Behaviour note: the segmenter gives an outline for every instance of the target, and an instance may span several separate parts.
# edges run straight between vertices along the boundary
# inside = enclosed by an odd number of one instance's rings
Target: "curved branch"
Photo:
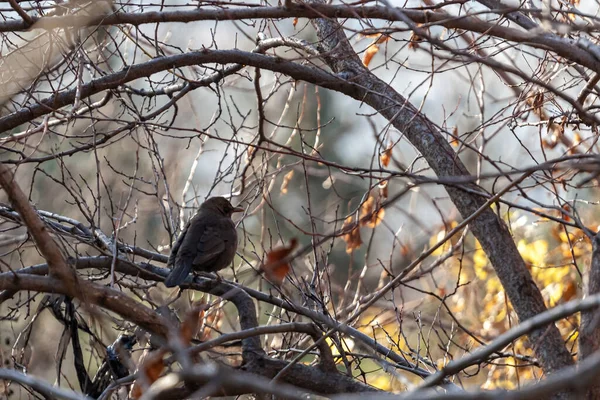
[[[467,169],[435,124],[426,117],[405,98],[366,68],[353,50],[344,33],[336,23],[327,19],[318,19],[313,21],[325,52],[328,56],[324,57],[333,71],[351,75],[352,79],[363,87],[369,88],[369,92],[365,92],[362,100],[381,114],[397,129],[402,132],[423,156],[438,177],[449,177],[470,175]],[[520,320],[524,321],[546,311],[544,300],[514,242],[511,233],[506,225],[491,208],[487,208],[469,224],[492,265]],[[552,372],[573,364],[572,356],[565,346],[559,331],[553,324],[541,329],[535,330],[528,335],[545,372]],[[464,219],[468,218],[483,207],[487,199],[475,193],[486,192],[474,182],[463,186],[468,190],[450,186],[445,187],[453,203]],[[372,304],[379,296],[375,296],[368,304]],[[391,11],[399,12],[391,7]]]
[[[358,6],[315,4],[306,5],[292,3],[290,7],[251,7],[208,10],[203,8],[195,10],[131,13],[118,12],[107,16],[92,17],[86,16],[31,17],[35,25],[31,27],[21,20],[0,22],[0,32],[12,32],[33,29],[50,29],[87,26],[102,26],[124,24],[137,25],[168,22],[185,23],[200,21],[212,21],[258,19],[309,18],[377,19],[402,22],[405,18],[398,15],[398,11],[416,24],[439,25],[449,29],[459,29],[522,43],[535,47],[555,52],[559,55],[596,71],[600,71],[600,61],[587,51],[578,47],[576,40],[561,37],[549,32],[525,31],[485,21],[469,15],[454,16],[440,10],[436,12],[402,8],[391,8],[383,6]],[[495,12],[509,16],[519,9],[505,7]],[[488,0],[482,4],[493,6]],[[528,28],[533,27],[527,23]]]
[[[67,400],[91,400],[91,398],[77,393],[73,391],[57,387],[47,382],[29,375],[24,374],[14,370],[0,368],[0,379],[17,382],[20,384],[31,387],[32,389],[48,398]]]
[[[14,208],[19,214],[38,247],[41,254],[47,261],[49,266],[50,274],[65,283],[72,293],[79,292],[78,279],[76,273],[68,267],[59,248],[47,231],[46,226],[30,204],[28,198],[19,187],[11,170],[4,164],[0,162],[0,186],[4,189]],[[81,298],[81,292],[72,295]]]
[[[237,289],[255,299],[304,316],[316,322],[337,330],[357,340],[357,344],[369,352],[376,353],[395,362],[391,366],[411,373],[423,378],[430,376],[430,372],[410,363],[406,358],[398,354],[367,335],[352,327],[334,320],[328,316],[263,292],[249,288],[225,282],[216,282],[209,279],[199,278],[187,283],[184,287],[217,295],[226,295],[232,302],[236,300],[241,307],[254,307],[252,301],[245,303],[249,300],[236,293],[232,290]],[[147,263],[138,265],[119,258],[115,266],[117,272],[152,281],[161,281],[166,277],[168,270]],[[113,258],[106,256],[100,257],[88,257],[71,260],[77,269],[109,269]],[[47,263],[17,270],[18,275],[23,274],[45,275],[48,271]],[[242,330],[258,327],[258,321],[254,319],[243,320]],[[7,290],[0,294],[0,303],[13,296],[14,292]],[[155,257],[157,261],[166,263],[167,255],[161,258]],[[256,348],[257,344],[251,342],[249,348]],[[444,380],[444,384],[453,385],[450,381]],[[252,357],[253,353],[249,352],[245,355]],[[247,349],[249,344],[244,343]]]
[[[166,337],[169,330],[169,325],[165,318],[149,308],[116,290],[86,281],[85,284],[85,299],[89,304],[93,304],[111,311],[136,324],[148,331]],[[0,290],[20,291],[27,290],[39,292],[64,294],[68,296],[75,297],[74,293],[65,283],[58,279],[46,276],[40,276],[9,272],[0,274]]]

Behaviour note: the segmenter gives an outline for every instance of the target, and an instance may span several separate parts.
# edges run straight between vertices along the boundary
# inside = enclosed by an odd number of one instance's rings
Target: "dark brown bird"
[[[204,272],[214,272],[227,267],[233,261],[237,247],[237,233],[231,217],[233,213],[244,211],[244,209],[232,206],[228,200],[223,197],[213,197],[206,200],[200,207],[197,213],[188,222],[172,248],[167,265],[173,268],[171,272],[164,282],[166,287],[173,287],[182,284],[192,270]]]

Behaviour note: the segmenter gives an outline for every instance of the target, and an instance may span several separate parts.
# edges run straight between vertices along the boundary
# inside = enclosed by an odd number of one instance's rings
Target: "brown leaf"
[[[565,286],[562,298],[562,300],[566,302],[569,301],[574,298],[577,294],[577,287],[573,281],[568,281]]]
[[[420,47],[419,44],[419,42],[423,40],[423,39],[413,32],[410,37],[408,47],[409,49],[416,50]]]
[[[376,41],[375,40],[374,44],[381,44],[385,43],[390,40],[391,37],[388,35],[380,34]]]
[[[363,244],[361,239],[359,226],[354,221],[354,216],[350,216],[345,220],[343,228],[347,228],[351,230],[343,236],[343,239],[346,243],[346,251],[348,254],[353,252],[354,250],[359,248]],[[350,229],[351,225],[353,227]]]
[[[402,244],[400,247],[400,252],[403,257],[407,257],[412,256],[413,252],[411,247],[410,246],[406,244]]]
[[[567,203],[566,203],[562,205],[562,209],[566,211],[565,212],[569,213],[572,211],[571,206]],[[562,214],[562,216],[565,221],[569,221],[571,220],[570,216],[566,214]]]
[[[137,370],[144,376],[136,380],[133,385],[129,395],[133,399],[139,399],[144,393],[144,388],[149,386],[159,378],[165,367],[163,360],[166,351],[162,349],[158,349],[158,350],[148,353]]]
[[[544,104],[545,100],[543,91],[539,90],[530,98],[530,102],[532,107],[533,108],[535,113],[539,115]]]
[[[371,61],[374,56],[379,50],[379,46],[376,44],[371,44],[367,49],[363,58],[363,66],[368,67]]]
[[[187,346],[191,345],[191,339],[195,337],[199,329],[201,324],[204,317],[204,313],[208,306],[204,301],[200,301],[193,304],[189,311],[187,312],[181,325],[180,332],[181,338],[184,344]]]
[[[365,201],[361,207],[360,213],[361,225],[363,226],[367,226],[370,228],[374,228],[382,221],[386,211],[377,204],[374,196],[370,195],[368,199]]]
[[[293,24],[294,28],[295,28],[298,22],[298,17],[297,17],[293,19]]]
[[[368,67],[371,61],[374,56],[379,50],[379,45],[380,45],[390,40],[390,36],[381,34],[375,35],[366,35],[366,37],[377,37],[369,46],[366,50],[363,59],[363,66]]]
[[[390,142],[390,144],[385,151],[381,154],[380,159],[381,164],[385,167],[387,167],[389,164],[391,159],[392,151],[392,145]]]
[[[378,185],[379,191],[381,198],[387,199],[389,194],[388,189],[388,181],[386,180],[384,181],[383,181]]]
[[[211,332],[215,329],[219,329],[223,312],[223,309],[219,307],[220,308],[213,308],[211,312],[206,316],[206,323],[203,329],[200,339],[204,341],[209,339]]]
[[[283,246],[273,249],[267,253],[266,262],[262,268],[267,278],[273,283],[280,286],[291,269],[290,263],[285,261],[286,259],[296,247],[298,244],[297,238],[291,238],[289,246]]]
[[[457,147],[459,143],[458,136],[458,128],[455,126],[453,129],[452,134],[452,138],[450,142],[450,143],[453,147]]]

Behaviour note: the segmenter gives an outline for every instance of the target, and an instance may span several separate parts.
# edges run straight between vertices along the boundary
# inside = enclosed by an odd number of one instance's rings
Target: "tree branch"
[[[17,371],[8,369],[0,368],[0,380],[4,380],[13,381],[30,387],[37,392],[48,398],[66,400],[91,400],[91,398],[70,390],[60,388],[42,380],[29,375],[23,374]]]
[[[469,175],[468,170],[442,135],[437,126],[416,109],[410,102],[368,70],[354,52],[339,24],[327,19],[317,19],[313,21],[322,44],[326,60],[334,72],[350,74],[352,80],[362,87],[369,88],[362,98],[364,102],[372,107],[389,120],[391,124],[406,136],[409,140],[425,158],[438,177],[445,177]],[[507,227],[491,208],[487,208],[469,225],[492,264],[520,320],[524,321],[546,311],[544,301],[540,291],[531,277]],[[545,371],[552,372],[573,364],[572,356],[567,350],[559,331],[553,324],[532,332],[528,336]],[[463,218],[467,218],[478,210],[485,202],[485,198],[474,194],[485,190],[474,183],[464,185],[471,190],[467,191],[456,187],[446,186],[448,194]]]

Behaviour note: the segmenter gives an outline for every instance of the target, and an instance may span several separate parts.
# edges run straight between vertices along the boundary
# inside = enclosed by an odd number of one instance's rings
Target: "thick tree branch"
[[[17,371],[8,369],[0,368],[0,380],[14,381],[20,384],[28,386],[45,397],[48,398],[64,400],[91,400],[91,398],[67,389],[60,388],[42,380],[29,375],[23,374]]]
[[[103,286],[89,282],[85,282],[85,298],[89,303],[109,310],[138,325],[148,331],[166,337],[169,331],[169,325],[165,318],[161,316],[154,311],[116,290]],[[25,274],[17,274],[10,272],[0,274],[0,290],[21,291],[26,290],[38,292],[63,294],[72,297],[76,297],[71,289],[64,284],[61,280],[46,276],[40,276]]]
[[[334,72],[350,74],[353,80],[362,87],[368,88],[369,92],[364,93],[363,101],[389,120],[391,124],[404,134],[425,158],[438,177],[463,176],[469,174],[466,168],[434,123],[430,121],[408,101],[391,87],[369,71],[354,52],[339,24],[327,19],[317,19],[313,21],[326,54],[325,58]],[[520,320],[524,321],[546,311],[544,301],[540,291],[531,277],[507,227],[490,207],[469,225],[492,264]],[[529,337],[545,371],[552,372],[573,364],[572,356],[567,350],[557,328],[553,324],[530,333]],[[473,183],[468,185],[471,190],[467,191],[447,186],[446,189],[452,201],[462,216],[466,218],[477,211],[485,202],[485,197],[472,194],[484,191],[481,187]]]
[[[227,295],[232,302],[237,301],[243,313],[246,308],[255,310],[252,302],[248,303],[246,298],[233,290],[238,288],[255,299],[307,317],[315,322],[337,330],[357,340],[357,344],[368,353],[382,356],[394,362],[391,367],[398,368],[424,378],[430,376],[430,372],[412,364],[404,357],[370,337],[366,334],[348,325],[339,322],[326,315],[277,297],[246,287],[237,286],[226,282],[218,282],[208,279],[199,278],[187,283],[184,287],[217,295]],[[138,265],[119,258],[115,267],[117,272],[153,281],[163,281],[169,270],[149,264]],[[87,269],[91,268],[105,270],[110,269],[111,257],[102,256],[100,257],[86,257],[71,261],[77,269]],[[45,264],[19,269],[18,274],[46,275],[49,267]],[[250,315],[241,329],[253,329],[258,325],[258,321]],[[0,303],[13,296],[16,291],[6,290],[0,294]],[[167,256],[152,256],[156,261],[167,263]],[[256,348],[257,342],[250,342],[245,348]],[[451,381],[443,380],[443,385],[452,385]],[[253,352],[246,355],[253,356]]]
[[[579,360],[585,360],[600,349],[600,314],[597,308],[581,313],[581,319],[579,333]],[[595,235],[592,239],[592,254],[588,272],[586,276],[585,297],[593,296],[600,293],[600,235]],[[587,399],[595,399],[600,398],[600,384],[596,383],[590,389],[587,395]]]
[[[587,51],[577,46],[577,40],[561,37],[550,32],[525,31],[485,21],[473,16],[453,16],[439,9],[435,12],[403,8],[391,8],[383,6],[354,6],[319,4],[313,3],[309,5],[292,4],[292,7],[255,7],[208,10],[203,8],[195,10],[134,13],[125,13],[119,12],[104,16],[91,17],[87,16],[31,17],[35,23],[34,29],[52,29],[70,27],[115,25],[122,24],[138,25],[163,22],[184,23],[199,21],[243,20],[248,19],[315,18],[374,19],[403,22],[405,18],[399,16],[398,11],[417,24],[423,24],[422,29],[432,25],[440,25],[450,29],[459,29],[509,40],[552,51],[563,57],[596,71],[600,70],[600,61]],[[30,29],[23,20],[0,22],[0,32],[24,31]],[[517,15],[516,9],[504,7],[494,11],[508,16]],[[531,20],[524,18],[518,20],[523,27],[531,29]],[[494,2],[487,0],[481,3],[493,8]],[[540,9],[529,11],[539,13]]]
[[[74,297],[82,298],[82,292],[80,292],[78,278],[76,272],[67,265],[61,252],[57,245],[49,234],[46,226],[30,204],[28,199],[18,185],[10,168],[4,164],[0,162],[0,185],[6,192],[11,203],[23,220],[40,251],[43,257],[47,260],[51,276],[59,279],[65,284]]]

